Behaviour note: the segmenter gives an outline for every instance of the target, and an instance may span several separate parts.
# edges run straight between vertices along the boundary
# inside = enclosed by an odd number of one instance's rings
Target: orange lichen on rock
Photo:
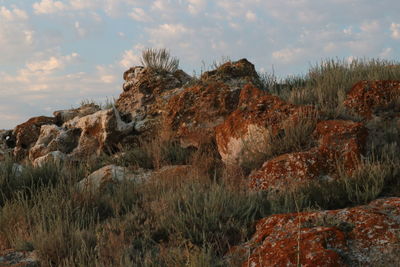
[[[341,160],[347,170],[353,170],[357,165],[362,154],[364,153],[368,132],[364,125],[361,123],[351,121],[337,120],[321,121],[317,125],[314,134],[318,140],[319,145],[318,148],[319,152],[323,155],[330,164],[332,166],[336,165],[339,159]]]
[[[20,160],[26,157],[31,146],[34,145],[38,138],[40,133],[41,126],[49,124],[54,124],[56,121],[56,119],[52,117],[39,116],[41,117],[35,117],[30,119],[26,122],[15,127],[13,132],[13,136],[15,136],[16,141],[16,145],[13,152],[16,159]]]
[[[381,111],[387,110],[391,112],[400,112],[400,106],[398,105],[400,96],[400,81],[360,81],[354,85],[348,94],[344,104],[349,109],[354,111],[365,118],[371,119],[373,115],[377,115]]]
[[[398,233],[400,226],[400,197],[375,200],[368,205],[332,211],[309,212],[275,215],[262,219],[257,223],[256,232],[250,241],[232,250],[233,253],[248,251],[249,255],[242,266],[295,266],[301,264],[301,266],[344,266],[348,265],[355,266],[363,265],[368,266],[386,266],[400,260],[398,255],[400,251],[400,237]]]
[[[279,156],[265,162],[261,168],[252,172],[249,177],[250,181],[250,187],[260,190],[283,190],[292,189],[304,185],[308,182],[317,181],[323,179],[331,179],[337,177],[337,163],[343,164],[346,171],[350,173],[356,168],[365,149],[368,132],[362,123],[339,120],[332,120],[318,122],[312,138],[316,138],[317,146],[309,150],[302,152],[290,153]]]
[[[311,181],[327,178],[328,165],[326,163],[325,158],[315,149],[308,151],[284,154],[282,155],[267,161],[259,170],[255,171],[249,176],[250,182],[250,187],[259,190],[286,190],[303,185]]]
[[[214,127],[223,122],[226,117],[236,108],[238,102],[238,98],[240,90],[233,90],[224,83],[216,83],[215,82],[202,85],[196,85],[185,90],[171,98],[166,108],[168,112],[165,117],[165,122],[166,130],[174,133],[175,137],[179,138],[184,146],[193,146],[198,147],[201,143],[208,142],[214,137]]]
[[[240,157],[245,155],[242,153],[245,148],[252,150],[248,146],[260,146],[257,142],[261,142],[267,138],[269,134],[277,134],[287,120],[293,119],[292,117],[306,107],[299,107],[289,103],[285,102],[278,97],[274,96],[262,91],[253,85],[249,84],[242,89],[239,98],[238,107],[223,123],[216,127],[216,139],[219,152],[225,163],[235,163],[241,161]]]

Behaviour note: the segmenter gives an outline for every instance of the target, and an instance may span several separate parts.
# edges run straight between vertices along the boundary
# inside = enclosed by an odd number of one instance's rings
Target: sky
[[[309,67],[324,59],[337,58],[350,61],[355,58],[378,58],[398,61],[400,57],[400,0],[394,0],[172,0],[0,0],[0,129],[10,129],[34,116],[46,115],[51,116],[53,111],[78,106],[82,100],[92,100],[100,102],[117,98],[122,91],[122,73],[130,67],[138,65],[141,51],[146,48],[168,48],[172,55],[180,58],[180,67],[189,74],[198,74],[210,68],[212,63],[227,58],[234,60],[246,58],[255,64],[257,71],[273,72],[280,77],[306,73]]]

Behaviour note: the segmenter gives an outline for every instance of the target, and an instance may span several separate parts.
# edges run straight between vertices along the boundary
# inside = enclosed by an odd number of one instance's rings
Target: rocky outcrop
[[[47,164],[52,164],[59,165],[63,163],[67,158],[67,155],[59,151],[52,151],[43,156],[37,158],[32,162],[34,167],[41,167]]]
[[[72,109],[55,111],[53,114],[56,119],[56,124],[60,126],[66,122],[71,120],[77,117],[81,118],[82,117],[96,113],[96,112],[102,110],[99,106],[92,103],[90,104],[85,104],[79,107],[80,108]]]
[[[339,210],[296,213],[270,216],[257,222],[256,232],[251,240],[245,244],[233,249],[232,254],[240,255],[241,253],[245,258],[242,266],[326,266],[392,266],[400,261],[400,238],[398,234],[400,229],[400,198],[389,198],[374,201],[367,205]]]
[[[345,170],[350,174],[358,165],[366,147],[366,139],[368,134],[366,128],[360,123],[350,121],[336,120],[322,121],[317,124],[313,135],[316,140],[317,146],[306,151],[293,153],[287,153],[272,159],[265,162],[261,168],[252,172],[249,177],[250,187],[257,190],[268,190],[285,191],[289,189],[295,189],[308,183],[334,179],[338,177],[337,170],[337,164],[342,164]]]
[[[134,173],[123,167],[118,166],[114,165],[108,165],[94,172],[84,179],[78,183],[78,189],[82,191],[98,192],[102,190],[108,186],[126,181],[138,182],[142,182],[148,179],[150,175],[150,172],[141,170],[135,173]]]
[[[34,145],[38,138],[40,133],[41,126],[45,125],[54,124],[56,122],[55,118],[42,116],[40,117],[35,117],[30,119],[26,122],[17,126],[13,131],[11,139],[15,138],[15,146],[13,151],[14,157],[18,160],[25,158],[28,154],[30,148]]]
[[[344,104],[346,107],[365,118],[370,119],[374,116],[388,117],[399,116],[400,108],[400,81],[360,81],[354,85],[348,94]]]
[[[252,85],[246,85],[240,93],[238,108],[228,116],[225,121],[216,127],[216,138],[218,149],[223,161],[227,164],[241,164],[244,159],[252,156],[250,153],[267,145],[267,140],[272,136],[280,134],[285,124],[290,121],[294,121],[301,113],[312,112],[312,108],[298,106],[285,102],[279,98],[264,92]]]
[[[5,251],[0,251],[0,266],[9,267],[36,267],[40,266],[39,262],[35,253],[36,252],[27,252],[11,250],[7,250]]]

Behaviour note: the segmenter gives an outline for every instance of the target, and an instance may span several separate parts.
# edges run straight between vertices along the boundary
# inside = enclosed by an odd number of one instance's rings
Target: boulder
[[[48,117],[40,116],[42,117],[35,117],[30,119],[26,122],[17,126],[13,131],[11,139],[15,138],[15,147],[13,152],[14,156],[17,160],[21,160],[25,158],[28,154],[29,149],[35,144],[39,136],[41,127],[44,125],[54,124],[56,122],[56,118]]]
[[[123,137],[132,133],[134,128],[133,122],[129,123],[125,123],[121,118],[117,108],[111,108],[113,109],[102,110],[90,115],[85,116],[80,118],[76,116],[74,119],[64,123],[63,128],[67,129],[80,133],[78,144],[69,155],[73,158],[77,158],[86,157],[95,154],[99,154],[102,152],[108,152],[114,150]],[[64,134],[69,138],[73,139],[69,134]]]
[[[323,121],[318,123],[314,132],[314,136],[318,139],[318,148],[319,152],[325,159],[329,165],[334,166],[337,164],[339,159],[344,165],[345,169],[349,171],[354,170],[360,160],[360,156],[364,154],[368,135],[367,129],[363,123],[343,120],[331,120],[327,121]]]
[[[131,120],[138,116],[143,116],[147,115],[147,106],[151,106],[157,97],[163,92],[182,87],[192,78],[181,70],[177,70],[175,73],[165,72],[158,72],[152,69],[139,66],[131,68],[124,73],[124,78],[125,82],[122,87],[124,91],[116,102],[116,105],[119,111],[126,115],[128,120]]]
[[[140,170],[136,173],[134,173],[123,167],[118,166],[114,165],[108,165],[94,172],[84,179],[79,182],[78,185],[79,190],[82,191],[98,192],[107,187],[111,185],[126,181],[142,182],[150,177],[150,172],[146,171]]]
[[[166,107],[167,112],[165,117],[164,126],[164,134],[173,136],[180,141],[183,147],[190,147],[188,146],[198,147],[202,144],[207,143],[214,139],[215,133],[214,127],[221,124],[230,113],[237,108],[240,88],[232,88],[222,83],[210,83],[192,86],[186,89],[172,98]]]
[[[208,71],[201,75],[200,79],[204,82],[218,82],[227,84],[230,87],[242,87],[247,84],[251,83],[257,86],[261,85],[260,84],[260,79],[255,68],[253,64],[246,59],[241,59],[235,62],[229,61],[218,67],[214,70]]]
[[[366,119],[370,119],[374,116],[390,117],[399,116],[400,108],[400,81],[361,81],[356,83],[349,92],[345,101],[344,100],[344,105],[348,108]]]
[[[283,126],[287,123],[296,119],[300,113],[310,112],[314,109],[308,106],[304,107],[298,106],[285,102],[279,98],[263,91],[252,85],[247,85],[241,90],[239,99],[238,108],[228,116],[226,120],[216,127],[216,141],[218,149],[223,161],[227,164],[241,164],[244,159],[252,156],[250,153],[257,150],[266,145],[269,138],[281,133]]]
[[[254,171],[249,175],[250,187],[258,190],[281,191],[287,191],[306,184],[311,181],[326,180],[331,178],[328,174],[329,167],[324,158],[318,151],[316,148],[308,151],[284,154],[270,160],[266,161],[260,169]]]
[[[293,153],[288,153],[266,161],[261,168],[252,172],[249,176],[250,187],[257,190],[266,190],[283,191],[300,187],[310,182],[334,179],[338,177],[337,168],[337,164],[341,163],[346,171],[350,174],[358,165],[366,147],[366,140],[368,133],[363,124],[351,121],[337,120],[330,120],[317,123],[313,136],[316,140],[317,146],[305,151]]]
[[[33,161],[33,166],[38,167],[51,163],[59,165],[67,159],[67,155],[59,151],[52,151],[45,155],[37,158]]]
[[[35,267],[40,266],[40,265],[35,252],[18,251],[12,250],[8,250],[0,251],[0,266],[9,267]]]
[[[53,114],[56,120],[57,125],[61,125],[68,121],[73,119],[77,117],[83,117],[94,113],[102,109],[99,106],[92,103],[88,104],[85,104],[75,109],[63,110],[55,111]]]
[[[54,151],[58,151],[67,154],[71,153],[78,145],[80,135],[82,130],[78,128],[73,128],[69,129],[55,125],[45,125],[41,127],[41,128],[39,137],[34,146],[30,149],[29,154],[29,159],[33,162],[38,158],[46,155]]]
[[[400,262],[400,234],[400,198],[377,199],[368,205],[338,210],[333,210],[275,215],[260,220],[256,226],[256,232],[249,242],[233,248],[230,255],[244,256],[242,266],[327,266],[397,266],[396,263]]]

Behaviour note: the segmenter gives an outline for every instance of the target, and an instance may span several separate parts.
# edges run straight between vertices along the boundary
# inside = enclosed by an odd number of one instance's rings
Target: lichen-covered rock
[[[53,163],[58,165],[62,163],[67,159],[67,155],[59,151],[52,151],[45,155],[37,158],[33,161],[33,166],[38,167],[40,167],[47,164]]]
[[[124,91],[120,96],[116,103],[118,110],[124,114],[129,115],[129,119],[133,119],[137,116],[146,112],[145,107],[152,104],[157,97],[163,92],[178,88],[180,88],[192,78],[181,70],[177,70],[175,73],[163,72],[161,73],[151,69],[142,67],[132,67],[124,73],[124,78],[125,82],[123,86]]]
[[[63,128],[68,129],[79,129],[80,133],[78,144],[70,154],[71,158],[77,158],[90,156],[94,154],[99,154],[104,151],[109,151],[114,149],[124,136],[128,135],[133,132],[134,123],[125,123],[121,118],[118,111],[114,108],[110,109],[102,110],[90,115],[85,116],[81,118],[77,117],[63,124]]]
[[[13,152],[14,156],[17,160],[21,160],[25,158],[28,154],[29,149],[34,145],[38,138],[40,133],[40,130],[43,125],[53,124],[57,121],[52,117],[46,117],[42,116],[40,117],[35,117],[30,119],[26,122],[17,126],[13,131],[13,139],[15,136],[15,147]]]
[[[40,266],[40,265],[35,252],[27,252],[11,250],[7,250],[3,251],[0,251],[0,266],[7,267],[35,267]]]
[[[368,133],[366,129],[362,123],[340,120],[330,120],[317,123],[316,128],[311,138],[315,138],[317,146],[306,151],[293,153],[288,153],[266,161],[261,168],[252,172],[249,176],[250,187],[257,190],[272,190],[283,191],[300,187],[310,182],[317,182],[323,180],[330,180],[338,177],[337,170],[337,164],[343,164],[344,169],[349,173],[356,169],[365,150]]]
[[[118,166],[114,165],[108,165],[94,172],[84,179],[78,183],[78,187],[82,192],[87,191],[92,192],[96,192],[100,191],[108,186],[126,181],[142,182],[150,177],[151,172],[141,170],[136,173],[134,173],[123,167]]]
[[[312,181],[332,179],[328,174],[329,167],[324,157],[315,148],[308,151],[284,154],[265,162],[261,168],[251,173],[249,177],[250,187],[258,190],[287,191],[304,185]]]
[[[29,154],[29,159],[33,162],[38,158],[46,155],[51,152],[55,151],[59,151],[63,153],[68,154],[72,152],[78,145],[79,138],[81,133],[81,129],[77,128],[73,128],[69,129],[61,127],[54,125],[45,125],[41,127],[41,128],[39,137],[34,146],[30,149]]]
[[[317,125],[314,134],[318,140],[319,145],[318,150],[325,158],[331,166],[337,165],[339,158],[342,164],[343,163],[346,170],[351,171],[356,167],[361,155],[365,152],[366,142],[368,136],[368,132],[364,124],[352,121],[338,120],[321,121]]]
[[[270,135],[277,135],[282,128],[284,124],[295,119],[299,114],[307,111],[311,107],[301,107],[285,102],[279,98],[264,92],[252,85],[247,85],[241,90],[238,107],[235,111],[231,113],[225,121],[216,127],[216,141],[218,149],[223,161],[227,164],[240,164],[246,158],[251,157],[245,152],[256,151],[263,146],[268,139]]]
[[[344,103],[346,107],[367,119],[371,119],[373,116],[394,117],[392,115],[399,116],[400,108],[400,81],[360,81],[354,85],[348,94]]]
[[[296,213],[270,216],[259,221],[256,227],[256,232],[250,241],[233,249],[230,254],[244,256],[243,266],[306,266],[397,266],[400,261],[400,198],[377,199],[368,205],[338,210]]]
[[[186,147],[191,146],[198,147],[204,143],[209,143],[214,137],[215,133],[214,129],[218,124],[222,123],[225,119],[237,106],[240,89],[236,88],[232,88],[222,83],[209,83],[196,85],[188,88],[173,97],[169,102],[166,108],[167,112],[164,123],[165,131],[168,132],[180,141],[182,146]]]
[[[261,83],[258,75],[253,64],[246,59],[242,59],[234,62],[229,61],[223,64],[214,70],[205,72],[200,78],[202,81],[207,82],[211,81],[224,83],[231,87],[239,88],[249,83],[251,83],[257,86]]]
[[[63,110],[55,111],[53,114],[56,119],[56,121],[57,125],[61,125],[66,122],[75,118],[76,117],[83,117],[94,113],[100,110],[101,110],[99,106],[92,103],[88,104],[85,104],[75,109]]]

